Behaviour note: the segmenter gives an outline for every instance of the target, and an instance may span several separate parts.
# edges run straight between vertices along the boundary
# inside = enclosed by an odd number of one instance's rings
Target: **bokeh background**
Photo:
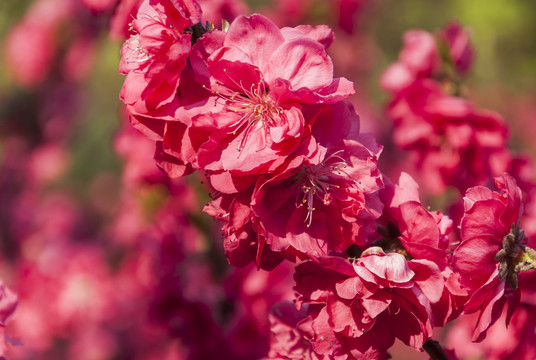
[[[272,303],[292,296],[290,268],[271,275],[251,269],[233,271],[222,255],[218,225],[200,212],[209,194],[195,175],[171,184],[159,176],[149,154],[136,158],[145,145],[136,133],[128,132],[118,95],[124,78],[117,73],[122,38],[110,35],[110,22],[116,11],[116,1],[56,0],[52,1],[4,0],[0,2],[0,279],[20,297],[19,308],[7,324],[9,359],[209,359],[225,350],[230,359],[253,359],[266,349],[267,312]],[[454,18],[472,30],[476,62],[466,82],[467,96],[479,107],[502,113],[511,130],[509,147],[536,158],[536,1],[526,0],[339,0],[205,1],[200,3],[226,14],[260,12],[282,26],[329,24],[337,35],[330,51],[336,74],[354,81],[358,93],[351,99],[361,116],[363,129],[374,133],[387,152],[397,152],[390,140],[391,125],[383,113],[389,97],[379,87],[379,75],[398,57],[404,32],[412,28],[434,32]],[[394,359],[428,358],[398,343],[391,353]],[[200,334],[218,339],[205,346],[208,353],[192,349],[196,323]],[[400,171],[396,163],[383,161],[381,171]],[[267,284],[284,284],[269,294],[264,292]],[[432,204],[441,204],[441,199],[429,199]],[[210,325],[199,325],[206,316]],[[220,351],[212,353],[207,350],[211,346]],[[138,165],[144,160],[148,168]]]

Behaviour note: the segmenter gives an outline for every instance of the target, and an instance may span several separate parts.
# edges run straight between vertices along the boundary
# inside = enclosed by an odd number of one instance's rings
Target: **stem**
[[[424,343],[422,348],[430,355],[431,359],[436,360],[449,360],[448,356],[445,353],[441,347],[438,341],[432,340],[433,339],[429,339]]]

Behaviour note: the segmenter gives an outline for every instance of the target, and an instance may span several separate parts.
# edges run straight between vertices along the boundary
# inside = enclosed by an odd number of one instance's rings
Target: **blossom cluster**
[[[123,46],[120,70],[126,77],[120,94],[133,125],[155,141],[155,162],[172,177],[179,177],[195,170],[202,170],[214,195],[204,212],[223,221],[224,248],[229,264],[240,267],[255,263],[259,268],[270,270],[284,260],[295,262],[296,310],[277,311],[271,321],[275,329],[270,358],[286,358],[297,352],[305,358],[385,358],[396,337],[417,350],[430,346],[432,330],[463,314],[478,313],[472,340],[481,340],[506,305],[508,322],[519,301],[518,274],[534,267],[534,255],[520,226],[523,209],[521,190],[509,173],[510,154],[506,147],[506,126],[498,114],[477,109],[461,96],[461,78],[471,65],[472,55],[467,32],[455,22],[435,37],[421,30],[407,33],[400,60],[389,68],[381,79],[383,87],[395,95],[387,113],[395,122],[394,144],[417,153],[417,163],[438,193],[451,185],[466,193],[461,221],[422,206],[417,183],[405,172],[395,184],[379,171],[377,164],[382,148],[371,134],[361,132],[357,112],[345,99],[354,93],[353,84],[346,79],[333,77],[333,64],[326,50],[334,40],[333,32],[325,26],[279,27],[262,15],[240,16],[219,30],[214,24],[203,25],[201,8],[192,0],[179,3],[144,1],[132,25],[133,33]],[[494,175],[496,191],[478,186]]]
[[[334,78],[332,61],[325,50],[333,40],[333,32],[326,27],[279,28],[263,15],[241,16],[234,20],[225,31],[204,29],[200,24],[200,8],[188,3],[174,13],[149,2],[144,2],[133,25],[135,33],[123,45],[120,69],[126,76],[121,95],[131,120],[136,127],[156,141],[155,161],[173,178],[193,170],[202,170],[216,194],[205,211],[215,217],[224,219],[225,250],[231,264],[241,267],[255,261],[260,268],[271,268],[286,258],[292,260],[324,255],[331,251],[344,252],[351,244],[364,244],[374,229],[372,221],[380,216],[382,207],[377,192],[384,184],[376,162],[382,149],[371,135],[359,133],[359,118],[352,105],[343,100],[354,92],[352,83],[344,78]]]
[[[467,79],[476,57],[469,30],[454,20],[434,34],[421,30],[406,31],[398,60],[386,68],[378,83],[389,95],[384,117],[393,123],[392,133],[381,133],[359,81],[374,60],[372,48],[368,64],[355,61],[344,47],[374,48],[374,41],[360,32],[356,14],[372,5],[360,0],[343,0],[324,5],[335,27],[297,25],[318,2],[275,0],[270,9],[248,16],[248,5],[237,0],[35,0],[5,39],[6,64],[15,82],[28,93],[21,103],[36,102],[35,114],[21,110],[13,100],[7,126],[0,126],[0,330],[0,358],[155,359],[287,359],[338,360],[390,358],[396,340],[435,359],[484,358],[533,358],[535,287],[536,192],[535,167],[529,156],[520,155],[508,148],[509,127],[499,113],[481,108],[469,99]],[[72,185],[73,174],[82,178],[99,160],[93,147],[81,162],[68,147],[83,138],[91,149],[92,133],[77,129],[76,119],[84,115],[85,85],[91,78],[103,34],[120,42],[120,128],[110,139],[119,162],[81,185]],[[444,351],[431,336],[447,324]]]

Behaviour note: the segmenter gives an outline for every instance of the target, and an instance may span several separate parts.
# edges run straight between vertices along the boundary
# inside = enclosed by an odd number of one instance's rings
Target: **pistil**
[[[297,177],[300,187],[296,200],[296,207],[307,206],[307,214],[305,220],[307,227],[310,227],[313,215],[315,198],[319,200],[326,206],[330,205],[336,195],[332,189],[339,189],[341,186],[333,183],[341,178],[354,182],[344,170],[347,166],[346,161],[339,155],[345,150],[339,150],[328,157],[320,164],[312,166],[303,165],[302,170]]]
[[[499,279],[505,279],[512,289],[517,289],[518,281],[517,277],[520,272],[536,269],[536,251],[522,244],[525,238],[524,231],[520,229],[520,224],[519,221],[517,223],[512,225],[509,233],[503,237],[502,243],[503,247],[499,250],[495,256],[495,260],[500,262],[499,269]]]
[[[252,84],[249,88],[231,78],[227,72],[227,68],[224,71],[232,82],[239,90],[229,93],[230,89],[215,92],[218,97],[226,101],[232,111],[241,115],[239,119],[230,125],[231,130],[229,134],[236,135],[242,133],[242,138],[238,147],[240,153],[245,147],[251,134],[257,131],[263,131],[262,142],[259,147],[260,150],[267,146],[267,138],[270,127],[278,126],[282,124],[285,120],[283,109],[270,97],[268,87],[262,79],[256,83]]]

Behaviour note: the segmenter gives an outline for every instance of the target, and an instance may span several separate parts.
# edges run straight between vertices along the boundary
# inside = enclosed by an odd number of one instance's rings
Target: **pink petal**
[[[357,289],[359,281],[358,277],[351,277],[339,283],[336,283],[335,287],[337,293],[341,298],[350,300],[356,297],[357,293]]]
[[[495,255],[500,249],[502,244],[498,243],[496,238],[484,237],[474,237],[469,240],[462,242],[455,250],[453,256],[453,265],[456,271],[462,273],[461,281],[464,286],[474,289],[479,287],[488,280],[489,276],[497,270],[497,261],[494,260]]]
[[[278,27],[266,17],[258,14],[254,14],[249,17],[241,16],[235,19],[232,23],[227,33],[224,43],[225,46],[236,47],[248,54],[253,64],[257,65],[262,73],[266,73],[267,65],[270,58],[278,48],[285,41]]]
[[[437,303],[441,297],[445,286],[443,277],[437,265],[430,261],[422,259],[420,260],[413,260],[409,262],[409,266],[415,273],[413,280],[421,290],[431,303]]]
[[[375,255],[367,256],[359,258],[359,263],[361,264],[375,275],[386,280],[398,283],[404,283],[412,280],[415,274],[409,267],[403,255],[395,253],[390,253],[383,256]]]
[[[267,69],[263,72],[266,81],[270,84],[278,78],[284,79],[290,81],[291,90],[297,90],[303,87],[313,90],[320,89],[330,85],[333,80],[333,66],[322,45],[314,40],[306,38],[298,38],[282,44],[276,51],[272,53]]]
[[[391,303],[392,299],[392,295],[385,290],[380,290],[375,292],[373,296],[369,298],[363,298],[361,304],[366,310],[369,316],[374,319],[388,308]]]

